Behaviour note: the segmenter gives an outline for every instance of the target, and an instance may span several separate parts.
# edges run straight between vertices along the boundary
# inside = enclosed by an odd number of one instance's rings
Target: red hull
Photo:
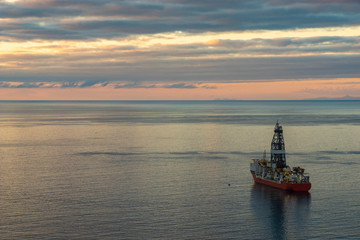
[[[311,188],[311,183],[288,183],[282,182],[284,183],[279,183],[267,180],[261,179],[262,178],[257,178],[255,174],[252,173],[254,180],[257,183],[264,184],[273,187],[289,191],[300,191],[304,192],[305,191],[309,191]]]

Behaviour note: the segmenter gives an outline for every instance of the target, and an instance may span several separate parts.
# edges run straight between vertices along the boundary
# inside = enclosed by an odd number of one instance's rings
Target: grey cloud
[[[49,18],[58,17],[73,16],[80,15],[84,12],[80,9],[71,9],[67,8],[63,9],[49,8],[29,8],[21,7],[14,5],[8,6],[10,5],[4,5],[0,3],[0,19],[3,18],[30,18],[28,17],[40,18],[51,17]]]
[[[18,67],[16,71],[11,67],[7,68],[5,63],[1,67],[0,78],[6,80],[27,81],[63,81],[62,88],[105,86],[112,80],[123,79],[127,81],[171,82],[175,83],[161,86],[165,88],[192,88],[200,86],[188,83],[195,81],[238,81],[266,79],[358,77],[360,64],[359,49],[360,42],[359,37],[319,37],[309,38],[252,39],[247,41],[222,40],[210,47],[206,44],[160,45],[144,50],[133,46],[117,47],[106,49],[71,49],[72,54],[62,53],[48,53],[34,54],[30,51],[14,54],[3,54],[0,62],[10,63]],[[173,31],[196,32],[259,29],[292,29],[308,27],[340,26],[360,24],[360,2],[348,0],[337,1],[333,0],[306,0],[302,1],[272,0],[226,0],[222,1],[206,0],[201,1],[183,0],[115,1],[81,0],[77,1],[63,0],[47,0],[41,1],[27,0],[9,4],[0,1],[0,20],[6,17],[6,21],[0,21],[0,39],[8,37],[26,40],[33,39],[65,39],[116,38],[136,34],[149,34]],[[128,84],[116,84],[115,88],[155,88],[159,85],[126,83]],[[344,54],[336,56],[320,56],[300,57],[304,54],[320,55],[330,52]],[[18,84],[17,87],[46,87],[42,85],[31,84],[27,85]],[[229,57],[244,54],[253,56],[251,58]],[[14,87],[3,81],[0,87]],[[290,53],[298,57],[281,57]],[[277,57],[258,57],[273,54]],[[211,60],[205,60],[210,56],[216,56]],[[110,79],[105,81],[99,79]]]
[[[49,22],[42,21],[36,22],[31,22],[23,21],[25,22],[8,23],[4,22],[0,23],[0,35],[5,36],[21,39],[63,39],[80,39],[84,36],[80,36],[78,32],[63,29],[56,24]]]
[[[359,77],[360,41],[359,37],[315,37],[310,38],[253,39],[246,41],[220,40],[209,47],[207,44],[201,44],[153,46],[145,51],[126,46],[92,50],[85,48],[74,51],[70,54],[48,54],[34,55],[30,52],[12,55],[8,54],[3,55],[0,63],[9,62],[18,65],[19,69],[15,72],[3,66],[0,75],[0,79],[7,80],[31,81],[31,79],[42,81],[60,81],[67,82],[61,87],[85,87],[90,87],[96,84],[104,84],[108,81],[123,79],[127,81],[137,81],[160,82],[173,81],[177,83],[199,81],[220,81],[270,79]],[[117,88],[154,87],[148,84],[142,86],[138,84],[126,85],[120,84]],[[231,55],[251,55],[251,58],[229,57]],[[292,53],[298,57],[282,57]],[[317,56],[302,57],[304,54],[321,55]],[[329,53],[340,53],[336,56],[327,54]],[[215,57],[211,61],[208,56]],[[275,55],[271,57],[265,55]],[[75,78],[76,83],[72,82]],[[26,66],[27,70],[23,70]]]
[[[102,87],[106,86],[110,83],[108,81],[100,80],[88,80],[84,81],[73,81],[61,82],[60,88],[84,88],[93,87],[98,84]]]
[[[13,84],[9,82],[10,80],[6,81],[1,81],[0,84],[0,88],[83,88],[92,87],[96,85],[97,84],[99,84],[99,87],[103,87],[108,86],[109,82],[93,80],[87,81],[74,81],[56,82],[52,81],[42,82],[28,81],[30,82],[19,82],[15,84]]]
[[[75,81],[71,82],[65,82],[61,84],[61,88],[75,88],[79,86],[78,82],[74,82]]]
[[[199,88],[196,85],[183,83],[175,83],[177,84],[173,84],[164,86],[164,88],[175,88],[184,89],[188,89]]]
[[[214,87],[206,85],[200,85],[185,83],[164,84],[160,84],[158,85],[152,84],[148,85],[136,82],[132,82],[134,83],[118,84],[117,83],[114,87],[115,89],[122,88],[165,88],[184,89],[206,88],[209,89],[214,89],[217,87]]]
[[[43,87],[44,84],[42,83],[24,83],[15,87],[18,88],[39,88]]]
[[[64,29],[80,31],[92,31],[90,32],[99,31],[105,31],[116,32],[118,36],[124,36],[124,34],[144,34],[162,32],[167,31],[169,28],[166,23],[152,22],[147,22],[128,20],[102,20],[88,21],[73,21],[62,25]]]
[[[11,86],[11,84],[7,82],[0,82],[0,88],[10,88]]]
[[[163,61],[155,63],[151,60],[141,61],[134,65],[109,64],[106,62],[96,62],[84,64],[77,64],[75,68],[63,67],[61,73],[49,73],[47,67],[43,70],[8,72],[2,70],[0,73],[0,79],[4,81],[8,81],[15,79],[26,81],[33,79],[39,81],[68,81],[60,79],[78,79],[83,75],[82,79],[88,78],[94,80],[106,77],[107,81],[115,81],[122,78],[128,82],[167,83],[165,82],[185,83],[197,81],[204,82],[223,82],[261,80],[298,79],[321,78],[358,78],[360,74],[360,55],[343,55],[339,54],[335,56],[333,55],[298,57],[259,57],[226,59],[222,58],[218,59],[177,59],[170,61]],[[76,86],[69,80],[70,83],[65,83],[64,87],[68,84],[68,88]],[[128,85],[119,87],[137,87]]]
[[[133,83],[120,84],[116,84],[114,87],[115,89],[124,88],[130,88],[128,89],[135,88],[157,88],[156,85],[152,84],[153,85],[144,85],[137,82],[133,82]]]
[[[77,81],[57,82],[25,82],[14,84],[9,83],[11,82],[4,81],[0,82],[0,88],[84,88],[93,87],[99,83],[98,87],[104,87],[110,84],[112,82],[108,82],[92,80],[90,81],[81,82]],[[148,85],[137,82],[120,84],[115,81],[112,87],[116,89],[125,88],[130,89],[139,88],[143,89],[152,88],[165,88],[188,89],[203,88],[210,89],[215,89],[216,87],[205,85],[198,85],[186,83],[162,84],[157,85],[153,84]]]
[[[151,82],[171,81],[186,82],[195,80],[207,82],[216,81],[226,82],[248,80],[261,80],[266,79],[270,80],[279,79],[296,79],[319,78],[359,77],[360,72],[359,68],[360,64],[360,56],[351,56],[341,55],[339,56],[318,56],[300,57],[294,58],[290,57],[260,58],[217,59],[209,60],[179,60],[171,62],[164,62],[159,66],[152,66],[147,63],[138,64],[136,68],[124,68],[119,71],[108,69],[109,76],[119,77],[133,81],[141,81],[145,79]]]
[[[120,37],[132,34],[139,34],[169,32],[175,31],[194,32],[246,30],[277,29],[288,29],[337,26],[360,24],[360,2],[347,0],[340,1],[328,0],[307,0],[299,2],[281,0],[237,1],[233,0],[215,1],[211,0],[199,1],[182,0],[116,1],[105,0],[101,1],[88,0],[74,1],[60,1],[56,0],[40,1],[29,0],[11,4],[0,3],[0,18],[12,18],[17,19],[19,25],[11,25],[11,23],[2,23],[9,26],[2,30],[2,34],[10,36],[13,31],[17,32],[16,37],[25,39],[38,38],[50,39],[69,38],[109,38]],[[51,23],[47,29],[40,28],[36,30],[27,30],[29,26],[36,26],[44,20]],[[86,20],[87,17],[97,17],[97,20]],[[84,20],[71,20],[80,17]]]
[[[93,80],[89,80],[91,81],[86,81],[79,85],[81,86],[78,87],[82,88],[91,87],[97,84],[101,84],[101,86],[105,86],[109,83],[108,82]]]
[[[1,83],[0,81],[0,88],[40,88],[44,87],[44,83],[32,82],[25,82],[17,85],[13,85],[7,82],[2,81]]]
[[[328,52],[341,52],[345,53],[350,51],[359,53],[360,41],[360,37],[312,37],[310,38],[286,38],[264,39],[238,40],[218,40],[214,45],[214,47],[226,49],[229,51],[245,52],[252,53],[273,53],[278,55],[285,54],[291,52],[306,53],[315,52],[313,53]]]

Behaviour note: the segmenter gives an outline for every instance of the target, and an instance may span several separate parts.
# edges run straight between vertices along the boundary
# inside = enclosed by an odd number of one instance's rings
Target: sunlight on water
[[[360,135],[360,102],[234,102],[1,102],[0,141],[0,189],[1,239],[273,239],[356,239],[359,234],[359,191],[355,191],[359,179]],[[253,184],[249,169],[250,159],[261,157],[264,150],[269,150],[274,126],[277,119],[284,127],[287,161],[290,166],[302,166],[309,172],[313,186],[309,194],[292,194]]]

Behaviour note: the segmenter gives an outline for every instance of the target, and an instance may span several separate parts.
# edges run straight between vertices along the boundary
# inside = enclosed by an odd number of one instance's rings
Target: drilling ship
[[[311,184],[309,180],[309,176],[304,173],[304,169],[299,167],[295,167],[292,169],[286,164],[285,147],[282,125],[281,127],[277,121],[274,129],[274,133],[273,138],[271,144],[271,160],[266,159],[266,153],[265,151],[262,159],[253,159],[250,165],[250,171],[252,175],[255,182],[277,188],[289,191],[301,191],[306,192],[310,190]]]

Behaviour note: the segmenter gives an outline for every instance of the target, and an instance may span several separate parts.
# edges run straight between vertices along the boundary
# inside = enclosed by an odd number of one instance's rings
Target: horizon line
[[[277,102],[286,101],[290,102],[303,101],[360,101],[360,98],[348,99],[343,99],[339,98],[341,99],[295,99],[297,100],[292,99],[270,100],[263,99],[255,100],[248,100],[230,99],[200,100],[147,100],[41,100],[43,99],[35,100],[30,100],[26,99],[22,100],[0,100],[0,102]]]

